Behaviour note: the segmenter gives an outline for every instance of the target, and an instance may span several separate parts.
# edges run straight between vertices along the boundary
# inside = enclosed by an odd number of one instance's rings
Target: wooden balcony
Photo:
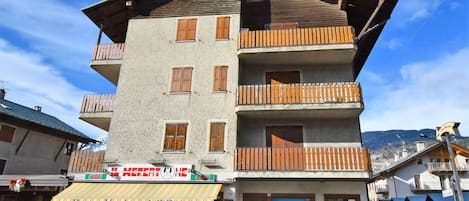
[[[437,173],[452,172],[451,164],[448,162],[431,162],[427,164],[427,170],[431,173]],[[469,165],[462,166],[457,164],[457,170],[461,172],[469,171]]]
[[[315,112],[319,112],[326,116],[328,112],[333,112],[337,115],[353,116],[359,114],[363,109],[361,90],[360,85],[354,82],[344,82],[342,83],[307,83],[289,84],[267,85],[242,85],[238,87],[237,102],[237,107],[236,109],[239,114],[248,113],[272,112],[273,111],[299,111],[311,113],[308,115],[314,115]]]
[[[68,173],[75,173],[96,172],[102,172],[103,170],[104,151],[93,152],[89,151],[76,151],[71,154],[68,170]]]
[[[302,64],[314,62],[318,63],[339,62],[351,62],[355,53],[355,35],[353,27],[349,26],[337,26],[335,27],[325,27],[305,28],[289,29],[248,31],[240,33],[238,43],[239,55],[242,60],[247,63],[265,62],[275,64],[283,61],[291,64]],[[261,54],[263,53],[272,53],[270,54]]]
[[[115,95],[113,94],[102,94],[98,95],[88,95],[84,96],[81,109],[79,118],[91,124],[104,130],[108,131],[113,109],[113,102]]]
[[[111,82],[117,86],[118,81],[119,73],[124,51],[125,43],[117,43],[115,44],[99,44],[95,46],[92,57],[91,63],[91,67]]]
[[[235,165],[234,169],[238,171],[330,171],[337,172],[360,171],[369,171],[369,153],[368,149],[360,147],[309,147],[305,148],[301,147],[283,148],[275,148],[266,147],[262,148],[237,148],[235,152]]]

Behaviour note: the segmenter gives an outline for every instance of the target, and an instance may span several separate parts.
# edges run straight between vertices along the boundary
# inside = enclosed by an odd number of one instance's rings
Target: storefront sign
[[[192,173],[191,176],[191,181],[215,181],[216,179],[216,175],[214,174],[198,174]]]
[[[87,180],[106,180],[107,176],[107,174],[103,173],[85,173],[84,179]]]
[[[119,164],[118,166],[112,167],[108,167],[107,170],[111,178],[108,177],[108,180],[140,180],[147,181],[151,180],[178,181],[191,181],[191,171],[192,165],[182,164],[184,165],[155,166],[151,164]]]

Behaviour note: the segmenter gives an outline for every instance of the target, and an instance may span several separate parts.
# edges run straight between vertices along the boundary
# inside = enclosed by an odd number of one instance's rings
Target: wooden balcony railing
[[[95,46],[92,58],[92,60],[118,60],[123,58],[124,49],[125,43],[117,43],[115,44],[99,44]]]
[[[362,102],[360,86],[358,83],[350,82],[344,83],[309,83],[289,84],[267,85],[242,85],[238,87],[238,96],[237,105],[250,105],[273,104],[296,104],[319,103],[345,103]]]
[[[426,166],[429,168],[427,168],[429,172],[451,172],[452,170],[451,164],[448,162],[431,162]],[[460,171],[469,171],[469,165],[463,165],[457,164],[457,170]]]
[[[114,94],[101,94],[99,95],[85,95],[83,99],[81,110],[80,112],[83,113],[88,113],[107,112],[112,112],[113,110],[112,106],[113,104],[113,100],[115,96]]]
[[[235,152],[235,170],[242,170],[257,171],[261,170],[282,171],[364,171],[369,171],[369,153],[368,149],[359,147],[319,147],[299,148],[295,147],[289,148],[237,148]]]
[[[89,151],[79,151],[77,152],[72,152],[70,159],[68,170],[69,173],[75,172],[102,172],[103,169],[104,151],[93,152]]]
[[[328,27],[306,28],[276,30],[264,30],[241,32],[239,38],[238,49],[249,48],[262,48],[269,47],[292,46],[324,45],[329,44],[347,44],[354,43],[354,36],[355,36],[353,27],[349,26],[339,26],[335,27]]]

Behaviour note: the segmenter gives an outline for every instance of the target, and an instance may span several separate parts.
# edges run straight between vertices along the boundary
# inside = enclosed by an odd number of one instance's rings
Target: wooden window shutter
[[[186,40],[195,40],[196,34],[197,19],[188,19],[187,31]]]
[[[187,124],[178,124],[177,133],[176,132],[175,148],[176,150],[181,151],[185,150],[185,143],[187,128]]]
[[[175,145],[176,137],[177,125],[175,124],[166,124],[165,140],[164,145],[164,150],[174,150],[176,149]]]
[[[217,17],[217,22],[216,35],[216,39],[229,39],[230,25],[230,17]]]
[[[226,66],[216,66],[214,72],[214,86],[213,90],[216,91],[226,91],[227,79],[227,71],[228,67]]]
[[[184,40],[188,40],[186,39],[187,27],[187,20],[185,19],[181,19],[179,20],[178,21],[177,36],[177,40],[179,41]]]
[[[182,82],[181,91],[184,92],[190,92],[191,90],[192,71],[192,68],[183,68]]]
[[[224,151],[224,137],[225,127],[225,123],[211,123],[210,130],[210,144],[209,151],[213,152],[214,151]]]
[[[182,79],[183,69],[181,68],[173,68],[172,71],[171,91],[172,92],[179,92],[181,91]]]
[[[10,126],[5,125],[1,125],[0,132],[0,141],[11,142],[12,142],[15,130],[15,128]]]

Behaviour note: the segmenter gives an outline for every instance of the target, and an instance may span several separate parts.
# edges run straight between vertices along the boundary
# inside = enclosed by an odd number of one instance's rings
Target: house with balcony
[[[423,147],[423,143],[417,143],[417,153],[396,162],[385,169],[373,175],[372,181],[368,186],[370,201],[380,201],[410,197],[428,197],[435,201],[442,201],[442,191],[452,189],[452,182],[451,180],[453,173],[450,163],[450,159],[445,142],[441,142],[427,147]],[[456,167],[461,180],[460,185],[464,193],[464,197],[469,197],[469,150],[456,144],[452,144],[455,154]],[[453,197],[447,197],[446,200],[453,200]]]
[[[140,199],[268,201],[273,200],[348,201],[367,201],[366,184],[371,175],[368,149],[362,147],[359,115],[364,109],[361,87],[356,79],[393,10],[397,0],[314,0],[310,1],[254,0],[215,0],[211,1],[189,0],[106,0],[82,9],[101,31],[91,61],[92,68],[116,85],[116,95],[89,95],[84,97],[80,118],[109,132],[109,140],[103,161],[105,172],[95,172],[77,168],[75,183],[54,199],[96,199],[106,195],[105,199],[127,199],[136,196]],[[127,194],[118,195],[105,194],[118,187],[128,189]],[[100,44],[103,32],[112,40],[114,44]],[[89,197],[80,197],[76,189],[89,189]]]
[[[97,142],[64,122],[53,116],[43,112],[41,107],[30,108],[6,99],[6,90],[0,88],[0,201],[14,201],[29,200],[34,201],[51,200],[52,196],[56,194],[69,185],[69,181],[66,177],[70,156],[77,149],[80,143],[84,144]]]

